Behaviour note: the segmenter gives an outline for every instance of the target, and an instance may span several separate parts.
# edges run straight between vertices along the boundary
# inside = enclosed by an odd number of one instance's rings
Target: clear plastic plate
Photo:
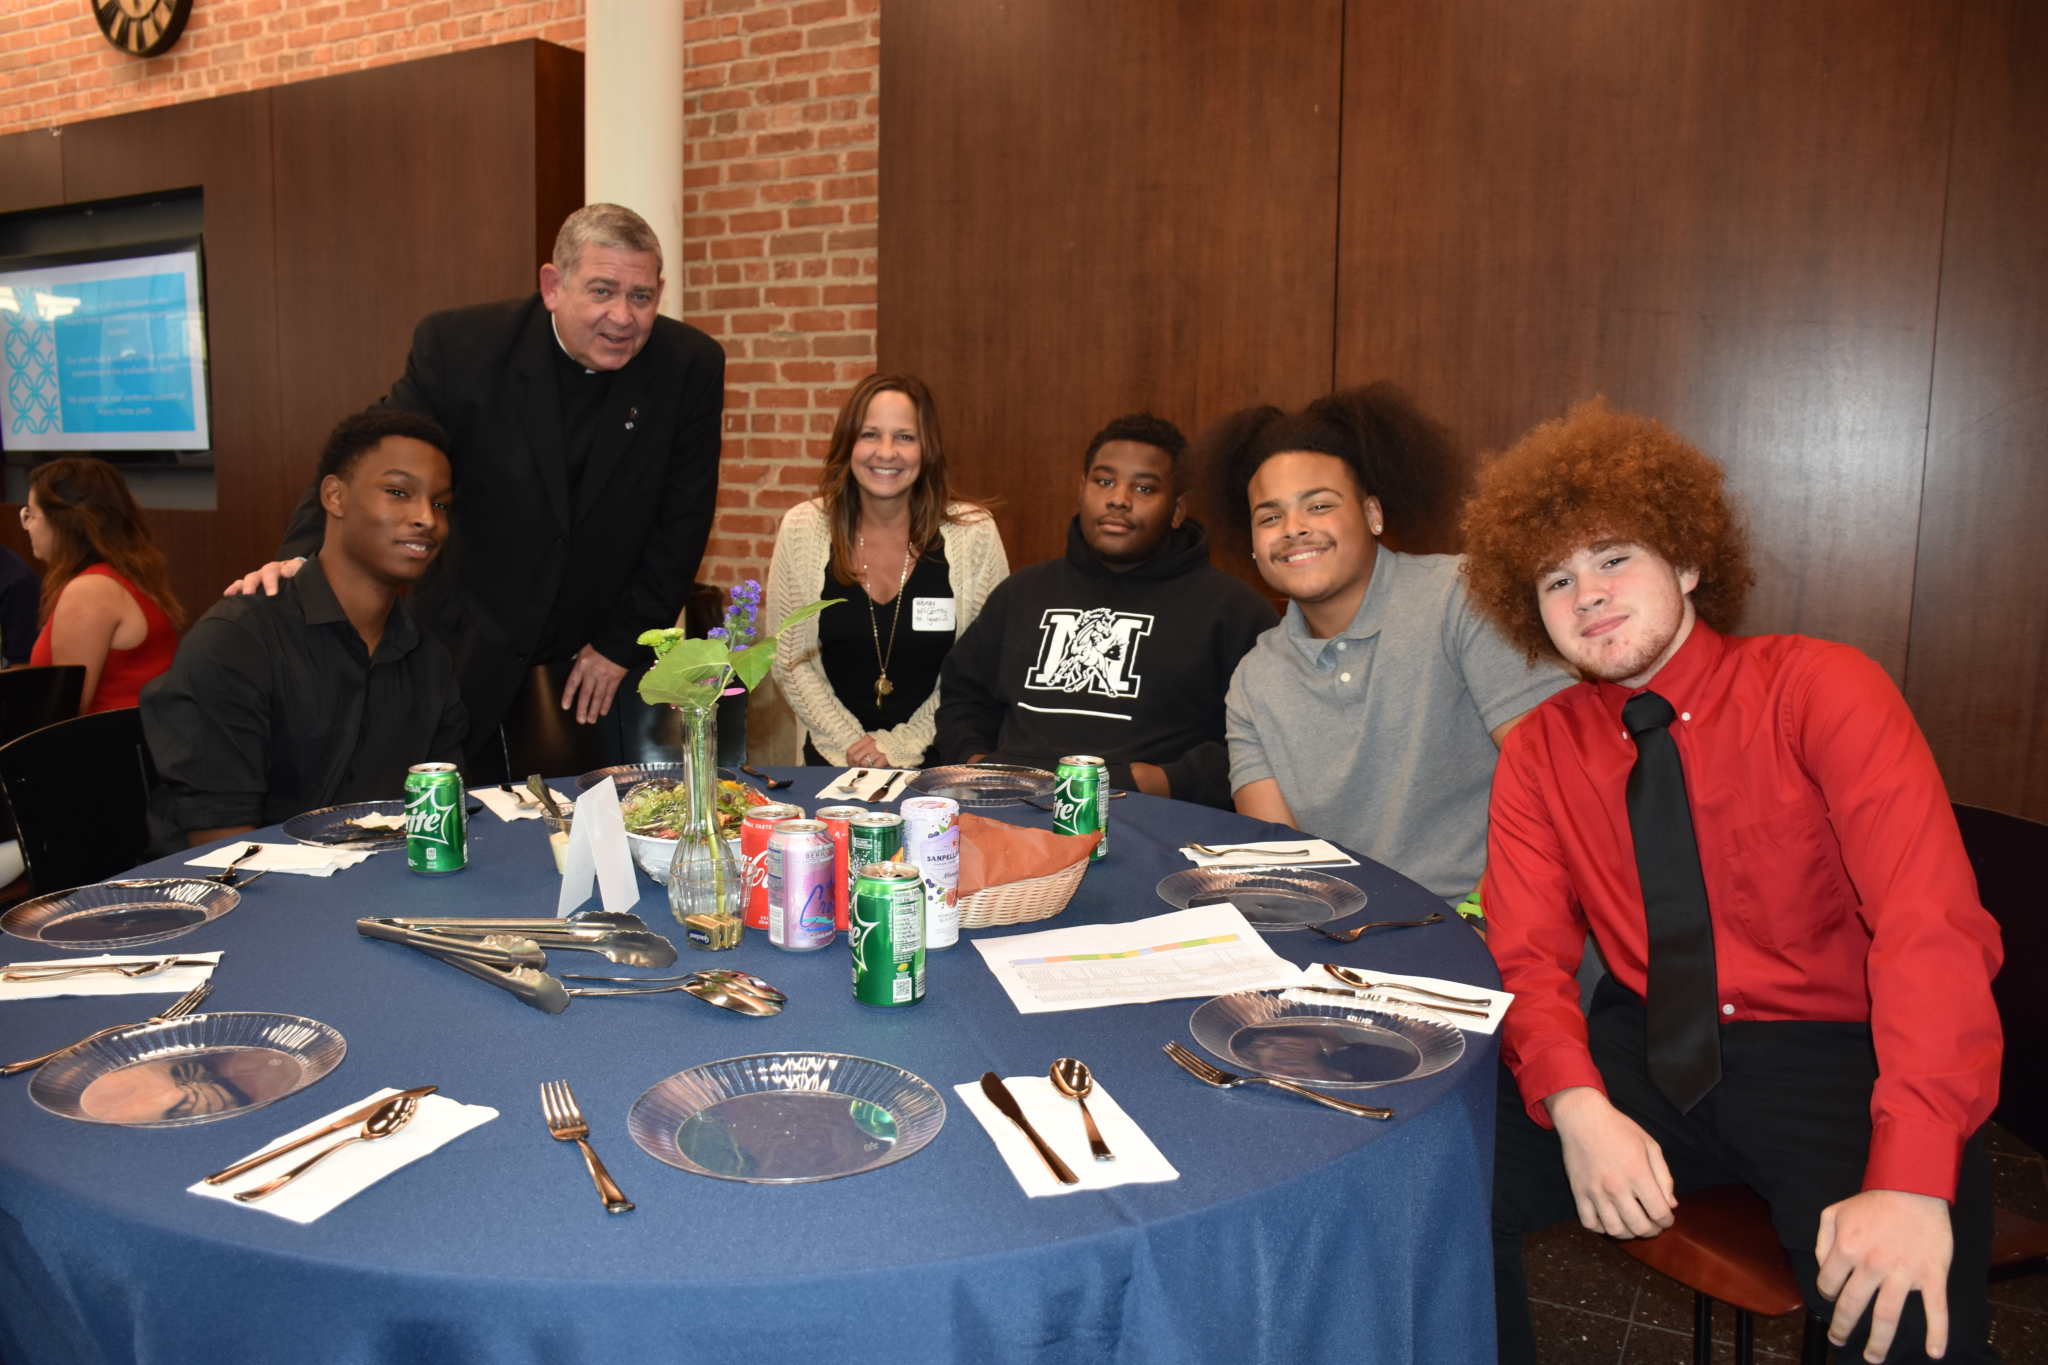
[[[1188,869],[1170,874],[1157,884],[1156,891],[1162,900],[1180,909],[1227,902],[1235,905],[1253,926],[1263,932],[1286,932],[1356,914],[1367,904],[1366,893],[1347,881],[1306,869],[1291,870],[1268,867],[1213,867]]]
[[[406,803],[403,799],[385,799],[339,805],[303,813],[283,822],[281,829],[286,836],[306,845],[327,847],[384,848],[402,845],[407,837],[403,828],[393,831],[363,827],[353,822],[371,814],[404,818]]]
[[[937,1091],[921,1078],[884,1062],[842,1054],[792,1052],[743,1056],[693,1067],[659,1082],[636,1101],[628,1117],[629,1134],[645,1152],[666,1164],[701,1175],[747,1183],[790,1184],[827,1180],[866,1172],[905,1159],[931,1141],[943,1126],[947,1110]]]
[[[293,1015],[229,1011],[138,1025],[93,1041],[40,1067],[29,1084],[30,1097],[44,1110],[73,1120],[131,1127],[171,1127],[218,1121],[271,1103],[319,1081],[339,1064],[347,1050],[342,1034],[326,1024]]]
[[[642,782],[655,779],[665,779],[679,782],[686,777],[686,765],[680,762],[656,762],[650,763],[605,767],[582,774],[577,780],[578,791],[585,791],[607,778],[617,778],[617,790],[622,796],[634,786]],[[734,770],[721,767],[716,770],[719,781],[740,782],[740,774]]]
[[[1056,774],[1040,769],[1011,765],[975,764],[941,766],[922,770],[905,782],[905,792],[952,799],[964,808],[992,808],[1019,805],[1028,800],[1042,800],[1052,795],[1057,785]]]
[[[235,909],[241,899],[239,891],[202,877],[111,881],[44,896],[25,902],[0,916],[0,929],[13,936],[65,950],[112,949],[143,945],[179,937]]]
[[[1207,1001],[1191,1015],[1190,1028],[1197,1042],[1224,1063],[1241,1071],[1324,1086],[1371,1087],[1424,1077],[1451,1066],[1465,1050],[1464,1034],[1446,1017],[1420,1005],[1409,1005],[1362,993],[1311,987],[1287,987],[1238,992]]]

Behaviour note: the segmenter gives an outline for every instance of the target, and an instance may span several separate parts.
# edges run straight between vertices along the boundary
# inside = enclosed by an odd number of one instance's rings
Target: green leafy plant
[[[638,683],[641,697],[649,703],[703,708],[711,705],[735,683],[751,691],[771,670],[780,636],[791,627],[843,599],[817,600],[787,615],[771,636],[756,636],[762,589],[758,581],[748,580],[734,587],[723,626],[711,630],[705,638],[690,639],[678,628],[647,631],[638,637],[638,643],[653,647],[657,660]]]

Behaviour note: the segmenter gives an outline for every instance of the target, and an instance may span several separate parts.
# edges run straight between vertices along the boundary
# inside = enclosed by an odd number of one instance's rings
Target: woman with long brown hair
[[[137,706],[141,687],[171,666],[185,614],[169,587],[166,558],[155,543],[122,476],[108,462],[72,456],[35,467],[21,517],[35,557],[43,563],[41,631],[31,656],[32,666],[79,664],[86,668],[80,714]]]
[[[882,767],[920,767],[934,738],[939,665],[1009,568],[999,532],[985,507],[951,498],[936,408],[925,384],[910,375],[877,375],[858,383],[838,414],[815,497],[789,510],[782,519],[771,564],[765,620],[772,623],[819,597],[845,599],[791,629],[779,645],[773,674],[807,733],[807,762]]]

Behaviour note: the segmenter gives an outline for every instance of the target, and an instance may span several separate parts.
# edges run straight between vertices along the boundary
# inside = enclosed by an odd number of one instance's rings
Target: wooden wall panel
[[[1340,38],[1339,0],[1298,0],[1279,9],[1259,3],[1097,5],[1077,0],[892,0],[882,84],[879,364],[923,376],[939,401],[949,461],[964,487],[1005,498],[998,517],[1013,565],[1061,554],[1087,438],[1113,415],[1149,408],[1189,431],[1247,402],[1299,403],[1327,389],[1331,379]]]
[[[266,470],[266,506],[289,509],[312,476],[321,444],[336,420],[379,399],[402,372],[416,322],[434,310],[527,294],[537,288],[536,43],[524,41],[274,89],[281,440]],[[264,557],[274,550],[284,519],[277,516]],[[573,131],[580,147],[580,100]]]
[[[1950,181],[1925,489],[1906,689],[1956,799],[2048,822],[2048,607],[2044,607],[2038,549],[2048,518],[2048,200],[2048,84],[2048,10],[2018,0],[1966,7]]]
[[[199,185],[205,192],[208,333],[217,512],[152,510],[149,519],[171,562],[173,587],[193,618],[203,612],[234,573],[265,560],[275,543],[275,502],[268,473],[278,448],[279,331],[271,153],[271,93],[259,90],[73,125],[64,130],[64,198],[69,203]]]
[[[1902,678],[1906,658],[1960,9],[1934,0],[1740,0],[1352,0],[1347,17],[1337,375],[1342,384],[1384,377],[1404,383],[1475,446],[1499,450],[1530,426],[1593,394],[1658,417],[1728,464],[1751,517],[1760,574],[1745,629],[1805,632],[1857,644]]]
[[[60,202],[63,197],[62,162],[62,138],[51,130],[41,129],[0,137],[0,214]]]

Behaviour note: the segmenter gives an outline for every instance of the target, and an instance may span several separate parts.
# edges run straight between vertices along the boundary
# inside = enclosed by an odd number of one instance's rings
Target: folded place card
[[[200,1181],[188,1187],[190,1193],[271,1214],[301,1224],[311,1223],[392,1173],[429,1154],[455,1138],[498,1117],[496,1109],[460,1103],[435,1093],[421,1098],[414,1116],[400,1131],[379,1139],[351,1143],[284,1187],[260,1199],[243,1203],[232,1199],[236,1193],[258,1187],[278,1177],[325,1148],[361,1131],[358,1124],[320,1139],[217,1186]],[[399,1091],[389,1086],[285,1134],[256,1150],[265,1152],[323,1128],[347,1114]]]
[[[238,873],[261,871],[327,877],[339,870],[352,867],[383,850],[330,848],[292,843],[288,844],[261,844],[259,853],[238,865]],[[220,869],[233,863],[247,844],[237,841],[185,861],[187,866]]]
[[[562,879],[557,908],[557,917],[566,917],[590,898],[593,876],[596,880],[605,912],[632,913],[638,903],[639,891],[614,781],[609,779],[596,783],[577,800],[567,849],[562,858]]]
[[[84,957],[8,964],[0,970],[0,1001],[37,999],[64,996],[100,996],[138,994],[183,994],[207,980],[223,955],[221,950],[201,953],[171,953]],[[147,964],[170,959],[176,964],[142,976],[130,977],[116,971],[89,971],[76,975],[5,981],[5,974],[19,970],[26,976],[36,976],[48,969],[67,970],[91,966]]]
[[[1178,1179],[1178,1173],[1137,1124],[1128,1116],[1098,1081],[1087,1098],[1087,1106],[1115,1160],[1098,1161],[1093,1157],[1079,1103],[1056,1092],[1047,1076],[1006,1078],[1004,1083],[1035,1130],[1080,1179],[1074,1186],[1060,1183],[1023,1132],[988,1099],[978,1082],[954,1086],[957,1095],[980,1122],[1027,1197],[1038,1197],[1109,1188],[1126,1183],[1155,1183]]]

